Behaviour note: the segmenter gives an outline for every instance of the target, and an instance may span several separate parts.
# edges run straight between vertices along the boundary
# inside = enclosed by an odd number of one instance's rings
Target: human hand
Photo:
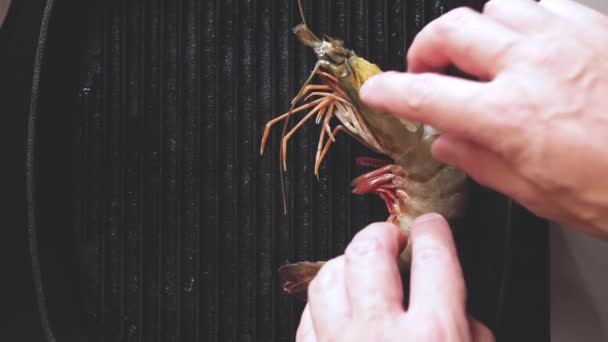
[[[308,303],[303,313],[296,340],[300,342],[329,341],[475,341],[484,342],[495,341],[492,333],[479,322],[467,316],[465,309],[466,290],[451,231],[446,221],[438,214],[429,214],[416,221],[410,237],[412,245],[411,281],[409,307],[404,310],[402,284],[396,260],[406,242],[405,236],[396,226],[386,223],[373,224],[357,234],[345,251],[345,255],[331,260],[324,265],[309,286]]]
[[[371,79],[362,88],[361,97],[368,105],[405,118],[430,124],[444,133],[433,145],[434,158],[461,168],[477,181],[509,196],[540,216],[580,228],[595,235],[608,236],[608,17],[568,0],[544,0],[539,3],[529,0],[493,0],[487,3],[482,14],[463,8],[454,10],[431,23],[417,36],[408,53],[408,73],[387,73]],[[479,79],[472,81],[440,75],[451,64]]]

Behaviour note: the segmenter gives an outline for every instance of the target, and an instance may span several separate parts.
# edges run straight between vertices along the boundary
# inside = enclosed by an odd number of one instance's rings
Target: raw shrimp
[[[301,0],[298,1],[303,23],[292,29],[300,42],[312,48],[318,60],[310,76],[294,99],[288,112],[268,122],[263,133],[260,151],[262,155],[271,129],[276,123],[284,122],[280,149],[281,181],[283,185],[283,172],[287,171],[286,157],[289,139],[307,122],[313,119],[321,127],[314,168],[315,175],[318,175],[320,165],[339,132],[346,133],[374,151],[385,156],[390,160],[367,158],[356,158],[357,165],[376,168],[352,181],[353,194],[375,193],[380,196],[386,205],[389,215],[387,221],[395,224],[408,234],[415,218],[425,213],[434,212],[441,214],[448,220],[456,218],[462,214],[466,202],[467,186],[467,176],[463,171],[433,159],[431,153],[431,146],[440,133],[430,126],[402,119],[392,115],[371,109],[361,101],[358,94],[361,87],[369,78],[383,72],[378,66],[358,56],[352,51],[345,48],[342,41],[327,37],[320,39],[307,26],[302,8]],[[309,282],[313,279],[324,262],[303,262],[285,265],[279,269],[280,276],[285,281],[284,289],[287,293],[305,299]],[[405,272],[409,269],[412,246],[408,243],[398,260],[401,271]],[[290,116],[305,113],[293,128],[287,130]],[[333,117],[340,121],[336,127],[331,127]],[[316,77],[322,84],[311,84]]]

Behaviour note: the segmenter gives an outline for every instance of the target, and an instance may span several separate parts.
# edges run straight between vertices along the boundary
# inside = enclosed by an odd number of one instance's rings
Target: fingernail
[[[373,91],[374,86],[378,83],[378,80],[379,76],[373,76],[364,83],[360,89],[360,96],[363,100],[363,98],[368,98],[370,95],[370,91]]]
[[[430,214],[425,214],[419,217],[414,221],[414,225],[424,224],[429,223],[435,221],[441,221],[445,219],[439,214],[435,213],[428,213]]]

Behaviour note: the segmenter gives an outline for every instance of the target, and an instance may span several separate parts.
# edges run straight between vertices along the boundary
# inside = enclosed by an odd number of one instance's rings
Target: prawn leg
[[[261,143],[260,150],[261,156],[264,152],[265,146],[271,129],[275,124],[286,119],[293,114],[297,113],[317,105],[321,103],[325,99],[318,99],[316,100],[296,108],[275,118],[275,119],[271,120],[266,124]]]
[[[370,193],[374,193],[380,196],[385,203],[388,210],[391,215],[397,215],[401,213],[401,202],[408,197],[406,193],[399,189],[404,189],[407,185],[406,175],[403,169],[398,165],[390,164],[381,167],[375,170],[362,175],[355,179],[351,184],[353,187],[352,193],[360,195]],[[368,158],[358,158],[357,162],[367,166],[370,165],[380,165],[386,161]]]

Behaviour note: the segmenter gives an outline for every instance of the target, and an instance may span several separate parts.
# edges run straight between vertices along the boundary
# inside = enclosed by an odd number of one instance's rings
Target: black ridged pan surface
[[[317,178],[312,174],[319,127],[306,124],[291,141],[286,181],[288,213],[283,215],[280,191],[278,156],[280,127],[273,131],[264,156],[259,156],[259,145],[265,122],[287,110],[291,100],[316,63],[312,51],[298,43],[291,29],[300,22],[296,0],[154,1],[58,1],[50,26],[47,55],[41,77],[36,159],[39,248],[50,323],[58,340],[146,341],[292,341],[303,304],[282,294],[277,268],[287,262],[327,259],[340,254],[355,233],[369,223],[387,219],[386,209],[378,197],[350,195],[350,181],[367,170],[354,165],[354,157],[372,155],[347,135],[339,136]],[[456,225],[458,244],[467,279],[470,312],[490,326],[504,341],[548,340],[548,254],[546,224],[502,196],[474,184],[466,219]],[[304,0],[304,8],[312,30],[346,40],[347,46],[384,69],[404,70],[407,48],[416,34],[427,22],[459,5],[481,6],[481,2],[404,0]]]

